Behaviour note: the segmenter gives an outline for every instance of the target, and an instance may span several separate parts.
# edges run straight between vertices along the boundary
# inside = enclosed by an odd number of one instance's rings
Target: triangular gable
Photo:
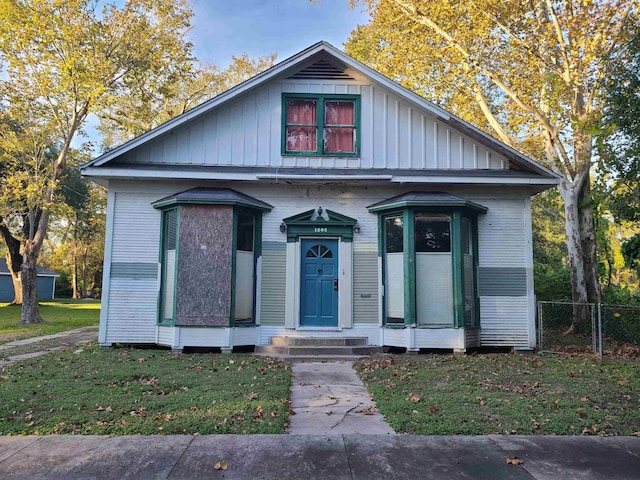
[[[410,104],[427,111],[438,120],[503,156],[520,169],[546,177],[558,177],[553,172],[472,125],[458,118],[351,57],[326,42],[319,42],[263,72],[183,114],[85,164],[82,168],[102,166],[134,149],[176,129],[184,124],[211,112],[229,103],[241,95],[258,88],[270,81],[277,79],[318,77],[318,75],[335,78],[350,78],[363,77],[391,91]]]
[[[321,206],[284,219],[281,227],[283,231],[287,231],[287,242],[296,242],[300,236],[338,236],[342,238],[342,241],[352,241],[354,231],[358,228],[356,219],[347,216],[330,210],[323,210]]]

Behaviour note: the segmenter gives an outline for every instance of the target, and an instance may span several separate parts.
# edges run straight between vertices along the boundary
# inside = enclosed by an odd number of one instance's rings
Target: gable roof
[[[37,266],[37,276],[52,277],[59,277],[59,274],[47,269],[43,267]],[[0,261],[0,275],[11,275],[8,268],[6,259],[1,258]]]
[[[461,119],[360,62],[325,41],[321,41],[313,45],[219,95],[143,134],[111,150],[82,166],[82,169],[102,166],[132,150],[226,104],[246,92],[255,89],[276,78],[307,78],[311,75],[335,78],[353,78],[353,76],[362,76],[392,91],[408,102],[416,105],[431,113],[436,119],[448,125],[478,142],[502,155],[511,162],[527,171],[546,177],[558,178],[557,174],[469,123]]]

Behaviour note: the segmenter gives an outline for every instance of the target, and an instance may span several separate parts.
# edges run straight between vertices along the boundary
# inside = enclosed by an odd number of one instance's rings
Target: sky
[[[194,53],[202,61],[224,67],[229,64],[232,55],[239,56],[245,53],[254,58],[277,52],[277,60],[281,61],[319,41],[324,40],[341,49],[353,30],[357,25],[367,23],[368,17],[361,6],[350,10],[348,0],[323,0],[312,3],[308,0],[192,0],[194,13],[193,26],[190,37],[194,45]]]

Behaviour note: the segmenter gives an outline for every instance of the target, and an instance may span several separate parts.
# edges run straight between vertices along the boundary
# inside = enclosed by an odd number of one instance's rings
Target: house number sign
[[[317,233],[326,233],[328,232],[328,228],[326,227],[314,227],[314,232]]]

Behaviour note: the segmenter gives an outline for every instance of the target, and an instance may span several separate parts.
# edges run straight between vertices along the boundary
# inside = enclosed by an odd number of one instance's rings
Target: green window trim
[[[157,304],[157,326],[175,326],[177,285],[178,281],[177,277],[178,271],[177,271],[179,248],[180,218],[180,213],[179,208],[170,208],[162,211],[161,220],[161,232],[159,258],[160,270],[160,289]],[[175,256],[174,263],[175,279],[173,289],[173,296],[172,315],[170,319],[163,318],[164,288],[166,280],[165,263],[164,255],[167,242],[166,234],[167,218],[173,212],[175,212],[176,231],[175,236]]]
[[[256,322],[257,266],[257,261],[262,253],[262,212],[255,209],[235,207],[233,211],[232,253],[231,274],[231,303],[229,319],[229,327],[242,327],[255,326]],[[237,323],[235,318],[236,302],[236,282],[238,230],[238,214],[243,214],[253,216],[254,221],[253,244],[253,284],[251,322],[245,322]]]
[[[262,212],[267,209],[234,205],[233,214],[232,248],[230,302],[229,323],[228,327],[220,326],[196,326],[198,328],[252,327],[256,325],[257,261],[262,254]],[[173,203],[157,206],[161,213],[159,261],[160,267],[160,286],[157,303],[156,326],[175,327],[177,291],[178,281],[180,214],[181,204],[193,204],[189,202],[182,202],[177,204]],[[235,304],[237,248],[238,234],[237,230],[238,226],[237,219],[240,212],[254,217],[253,271],[253,300],[251,322],[244,322],[236,324],[235,317]],[[166,232],[167,216],[175,211],[176,219],[175,250],[175,281],[173,291],[172,319],[163,318],[164,289],[165,281],[165,247],[167,243]],[[201,202],[197,204],[216,205],[219,203],[205,202]],[[228,203],[219,202],[223,205],[228,205]]]
[[[282,156],[299,156],[306,157],[310,156],[329,157],[358,157],[360,154],[360,141],[361,137],[360,118],[360,95],[338,94],[298,94],[288,93],[282,96],[281,148]],[[330,125],[325,122],[325,103],[332,100],[347,101],[354,101],[354,123],[353,125],[355,138],[353,152],[324,152],[324,129],[334,127],[343,127],[340,125]],[[316,123],[308,126],[317,128],[316,137],[316,149],[307,151],[291,151],[287,150],[287,125],[304,126],[307,124],[287,124],[287,101],[291,99],[305,99],[317,101],[316,116]]]
[[[450,214],[451,231],[452,280],[453,288],[453,325],[426,325],[419,328],[463,328],[474,329],[480,327],[480,302],[478,290],[478,214],[483,214],[485,210],[467,208],[467,205],[443,206],[410,206],[406,205],[402,209],[395,203],[394,208],[376,210],[378,217],[378,254],[382,259],[382,277],[384,283],[386,278],[386,264],[385,260],[386,246],[385,230],[384,226],[385,218],[402,215],[404,224],[403,249],[404,315],[404,323],[387,321],[387,285],[384,289],[385,294],[382,301],[383,325],[387,328],[417,327],[416,299],[416,281],[415,216],[417,212],[423,213]],[[469,219],[472,232],[473,269],[474,307],[473,325],[465,325],[464,310],[465,306],[464,257],[463,218]]]

